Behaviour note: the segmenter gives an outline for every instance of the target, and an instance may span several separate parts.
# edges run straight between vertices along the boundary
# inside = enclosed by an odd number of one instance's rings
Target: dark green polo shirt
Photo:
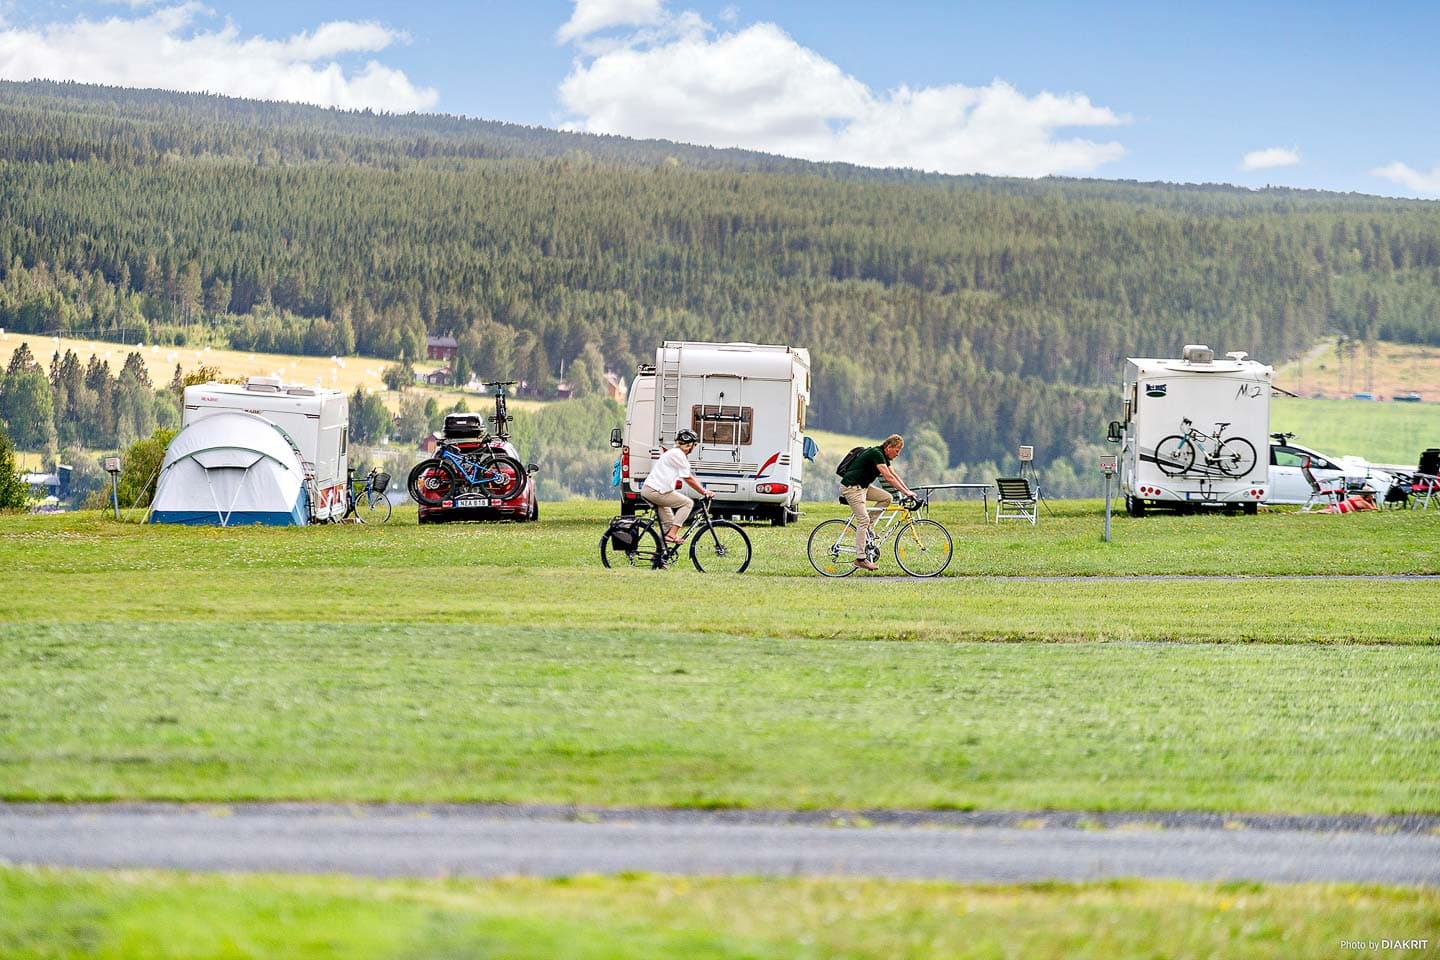
[[[878,467],[883,464],[888,466],[891,462],[885,455],[882,447],[876,446],[865,449],[857,455],[841,478],[842,485],[867,487],[876,481],[879,476]]]

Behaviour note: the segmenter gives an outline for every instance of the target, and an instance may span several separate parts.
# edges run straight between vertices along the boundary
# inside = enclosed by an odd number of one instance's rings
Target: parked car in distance
[[[1422,401],[1422,395],[1414,391],[1410,391],[1393,397],[1394,402],[1405,402],[1418,403]]]
[[[1349,489],[1373,491],[1378,502],[1383,500],[1394,480],[1390,473],[1357,462],[1352,458],[1334,458],[1295,443],[1286,435],[1276,435],[1287,437],[1283,441],[1272,437],[1270,448],[1269,492],[1264,502],[1271,504],[1305,504],[1311,499],[1311,488],[1301,469],[1308,457],[1313,475],[1324,486],[1343,480]]]
[[[503,501],[477,495],[459,497],[436,506],[429,506],[422,502],[418,503],[418,522],[424,524],[463,521],[499,520],[530,521],[538,520],[539,514],[535,479],[533,475],[522,491],[514,497]],[[490,449],[521,462],[515,447],[507,440],[492,437],[489,442]],[[478,451],[484,439],[450,439],[457,452],[463,455]]]

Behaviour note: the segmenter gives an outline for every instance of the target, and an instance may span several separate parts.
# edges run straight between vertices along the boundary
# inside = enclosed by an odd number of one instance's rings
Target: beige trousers
[[[668,534],[671,525],[683,525],[694,507],[694,500],[679,491],[673,491],[658,493],[649,488],[642,487],[641,494],[649,502],[656,507],[662,526],[662,536]]]
[[[871,526],[871,518],[867,508],[867,501],[875,503],[882,508],[888,507],[893,499],[891,495],[874,484],[866,487],[841,485],[840,493],[852,510],[856,528],[856,560],[866,558],[865,548],[868,534]]]

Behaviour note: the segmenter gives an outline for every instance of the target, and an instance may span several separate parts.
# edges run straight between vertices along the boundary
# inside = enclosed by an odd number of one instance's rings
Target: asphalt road
[[[842,875],[991,882],[1149,877],[1198,881],[1347,882],[1440,886],[1440,824],[1433,818],[1222,817],[1203,815],[904,814],[847,815],[649,810],[607,811],[542,807],[359,807],[295,804],[204,806],[152,804],[78,805],[0,804],[0,860],[26,864],[99,868],[147,868],[237,872],[336,873],[388,877],[612,874],[628,871],[699,875],[831,876]]]

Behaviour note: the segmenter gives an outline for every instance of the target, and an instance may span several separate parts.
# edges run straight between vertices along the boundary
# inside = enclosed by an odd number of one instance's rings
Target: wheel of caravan
[[[499,478],[485,484],[489,497],[501,500],[509,500],[518,496],[524,491],[528,476],[523,465],[513,458],[505,455],[497,455],[489,465],[488,470],[499,474]]]
[[[1131,517],[1140,518],[1146,516],[1146,506],[1144,501],[1140,498],[1132,496],[1127,496],[1125,500],[1126,511]]]
[[[608,529],[602,536],[599,546],[602,563],[606,568],[627,568],[656,569],[662,565],[662,556],[660,538],[651,524],[645,521],[635,528],[636,540],[634,546],[628,549],[618,548],[613,542]]]
[[[1257,462],[1257,455],[1254,445],[1244,438],[1234,437],[1223,441],[1218,449],[1218,466],[1221,472],[1232,478],[1241,478],[1249,474],[1254,468]]]
[[[855,571],[854,529],[845,520],[829,519],[816,526],[810,535],[807,545],[807,553],[810,563],[821,575],[829,577],[846,577]]]
[[[390,519],[392,511],[392,505],[385,494],[372,491],[361,492],[356,503],[357,516],[363,523],[386,523]]]
[[[691,539],[690,555],[693,565],[701,572],[743,573],[747,568],[751,558],[751,546],[748,536],[739,525],[727,520],[716,520],[696,532]]]
[[[459,485],[458,480],[449,464],[434,458],[422,461],[411,471],[407,483],[409,491],[413,499],[428,506],[438,506],[448,499],[452,499],[452,490]]]
[[[1194,463],[1195,455],[1194,445],[1184,437],[1179,435],[1171,435],[1163,438],[1156,446],[1155,461],[1161,472],[1168,476],[1177,476],[1189,470]]]
[[[926,519],[915,519],[897,531],[894,543],[894,553],[897,562],[906,573],[918,577],[936,577],[948,566],[953,554],[952,538],[945,527],[937,521]]]

